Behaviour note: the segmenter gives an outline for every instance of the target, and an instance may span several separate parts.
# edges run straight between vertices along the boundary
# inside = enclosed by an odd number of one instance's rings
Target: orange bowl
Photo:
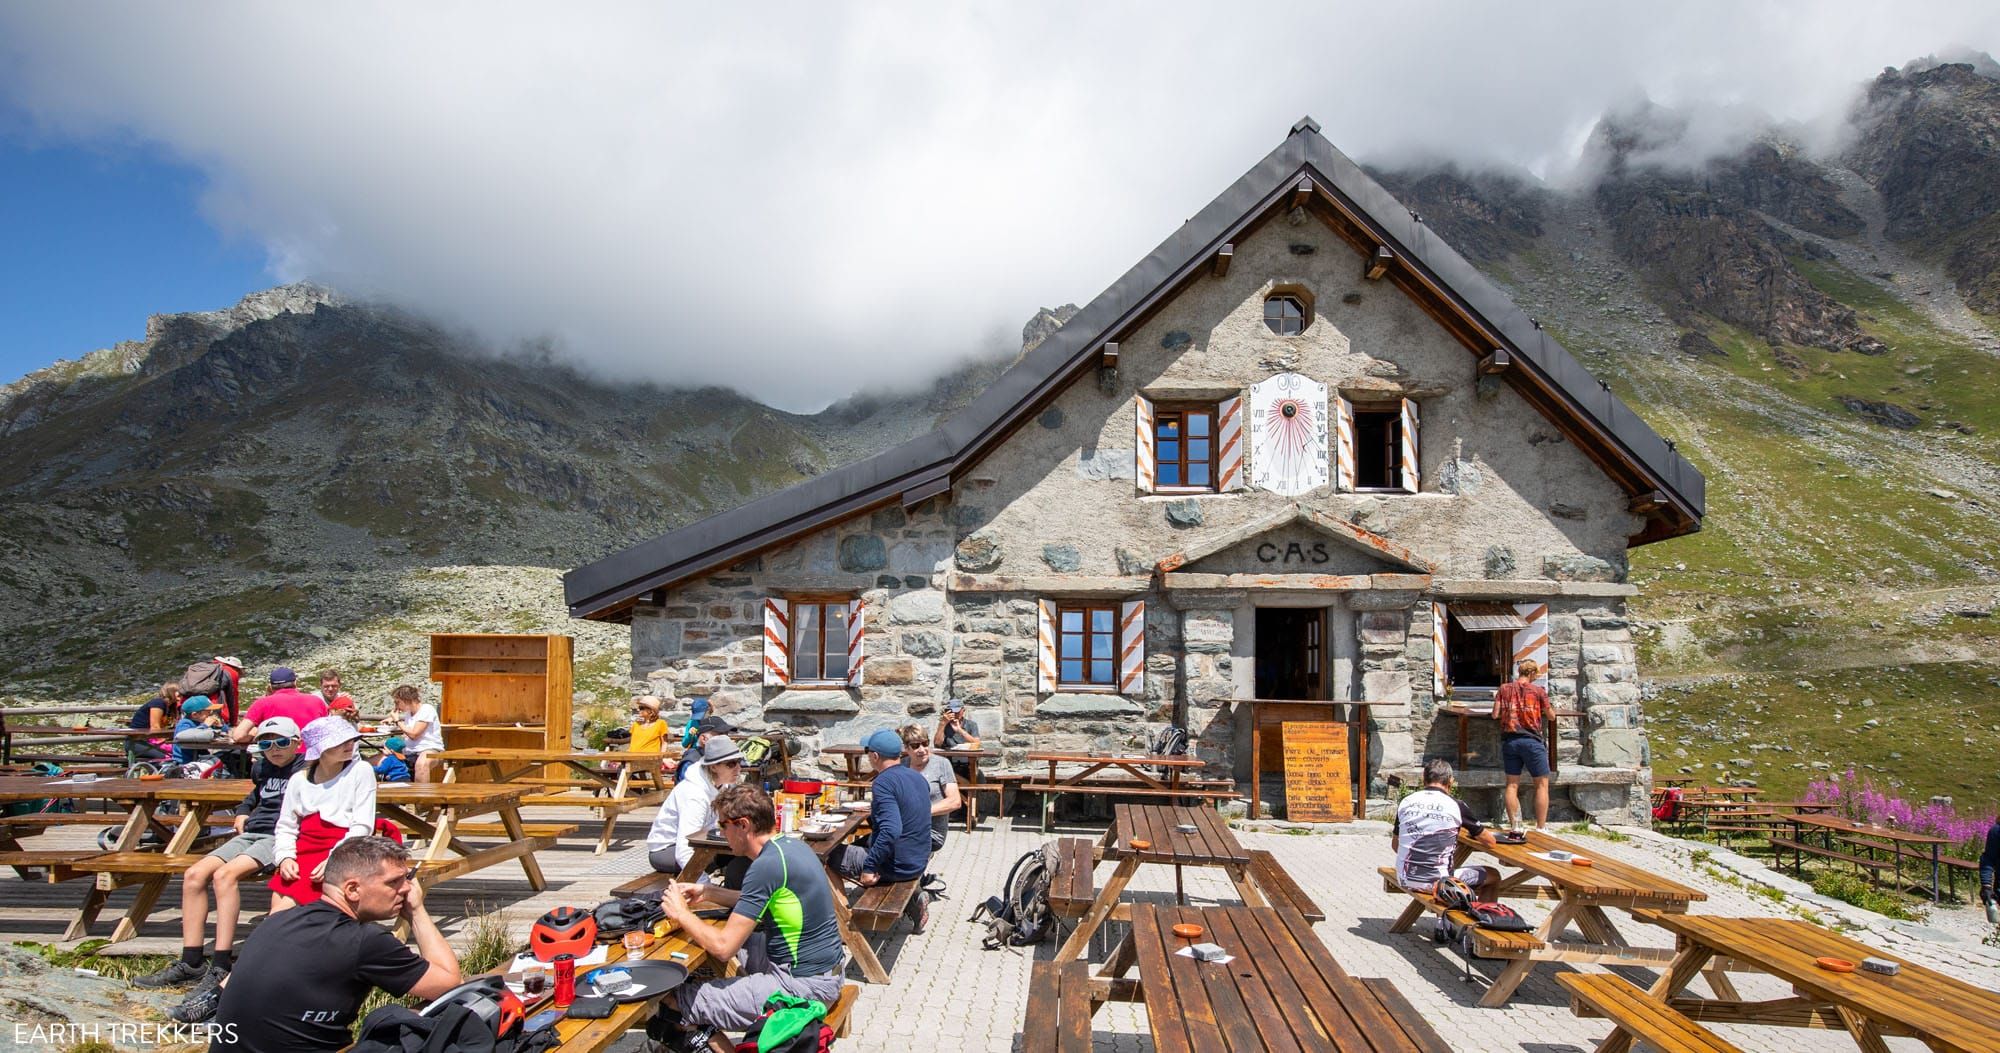
[[[1815,963],[1819,968],[1838,973],[1853,973],[1856,968],[1856,963],[1845,959],[1833,957],[1821,957],[1816,959]]]
[[[139,775],[140,781],[160,781],[164,780],[166,776],[161,773],[147,773]]]
[[[1133,839],[1128,842],[1128,847],[1134,850],[1143,851],[1152,848],[1152,841],[1143,839]]]
[[[1202,938],[1205,931],[1202,926],[1185,923],[1172,925],[1171,932],[1176,936],[1190,940]]]
[[[1594,860],[1588,857],[1578,856],[1574,856],[1569,860],[1573,866],[1584,867],[1589,867],[1594,866]]]

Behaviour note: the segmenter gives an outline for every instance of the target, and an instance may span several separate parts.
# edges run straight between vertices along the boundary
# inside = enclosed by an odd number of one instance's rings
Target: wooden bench
[[[676,879],[676,875],[655,872],[638,876],[610,889],[610,896],[621,898],[656,895],[662,892]]]
[[[866,931],[883,931],[891,928],[899,917],[908,909],[912,896],[918,893],[919,879],[879,884],[862,888],[850,905],[851,916],[856,927]]]
[[[1634,1038],[1663,1053],[1740,1053],[1739,1048],[1615,974],[1565,972],[1554,977],[1572,996],[1572,1011],[1580,1015],[1600,1015],[1612,1021],[1616,1028],[1597,1048],[1601,1051],[1621,1051],[1629,1048]]]
[[[0,827],[43,830],[72,825],[123,825],[130,817],[124,812],[44,812],[4,817],[0,817]]]
[[[1056,840],[1056,862],[1048,890],[1050,909],[1057,916],[1067,918],[1082,918],[1095,901],[1097,893],[1094,882],[1096,849],[1090,838],[1066,837]]]
[[[575,834],[582,828],[577,823],[523,823],[522,830],[525,835],[532,838],[547,838],[552,842],[556,839]],[[512,837],[501,822],[462,822],[453,827],[453,834],[484,837],[491,836]]]
[[[12,850],[0,852],[0,866],[13,867],[22,878],[29,878],[28,869],[35,868],[43,870],[42,879],[52,883],[69,880],[88,875],[83,871],[75,869],[72,864],[97,853],[77,850]]]
[[[1043,960],[1033,962],[1023,1028],[1022,1053],[1087,1053],[1092,1047],[1092,1020],[1094,1009],[1088,963],[1080,960],[1064,961]]]
[[[1270,851],[1252,850],[1248,870],[1251,879],[1273,904],[1290,906],[1311,922],[1326,921],[1326,915],[1281,866]]]
[[[1853,864],[1857,867],[1871,871],[1871,880],[1879,882],[1881,870],[1894,868],[1893,860],[1878,860],[1850,853],[1845,853],[1795,840],[1780,838],[1770,838],[1774,853],[1781,849]]]
[[[1356,978],[1359,983],[1413,1047],[1423,1053],[1452,1053],[1451,1048],[1397,988],[1387,978]]]
[[[1471,936],[1471,951],[1474,957],[1509,960],[1526,958],[1546,947],[1545,942],[1530,932],[1506,932],[1480,928],[1475,918],[1464,912],[1447,908],[1432,895],[1404,890],[1397,882],[1394,867],[1378,867],[1386,891],[1408,896],[1412,900],[1411,908],[1391,926],[1390,932],[1407,932],[1418,914],[1427,911],[1459,927]]]
[[[97,882],[100,889],[110,891],[131,883],[128,878],[180,874],[206,856],[200,853],[171,854],[147,851],[125,851],[89,854],[69,864],[70,869],[98,875]]]

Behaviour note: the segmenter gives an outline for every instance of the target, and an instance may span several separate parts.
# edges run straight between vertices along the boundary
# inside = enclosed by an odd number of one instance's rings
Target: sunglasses
[[[284,748],[292,745],[297,741],[291,737],[277,737],[268,739],[260,739],[254,744],[253,749],[260,751],[276,748]]]

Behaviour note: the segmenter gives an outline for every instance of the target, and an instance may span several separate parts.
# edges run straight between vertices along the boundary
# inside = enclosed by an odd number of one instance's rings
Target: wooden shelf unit
[[[441,683],[442,697],[439,713],[447,749],[487,747],[571,749],[572,638],[565,635],[485,634],[431,634],[430,679]],[[460,781],[483,781],[488,777],[482,766],[472,766],[459,774]]]

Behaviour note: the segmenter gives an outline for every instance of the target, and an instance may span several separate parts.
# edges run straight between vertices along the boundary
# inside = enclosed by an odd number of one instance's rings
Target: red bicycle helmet
[[[467,982],[442,994],[423,1009],[419,1015],[432,1016],[453,1004],[464,1005],[471,1013],[491,1027],[496,1039],[508,1039],[520,1030],[525,1020],[525,1009],[520,999],[495,975]]]
[[[535,958],[543,962],[552,962],[558,955],[569,954],[582,958],[591,952],[595,944],[597,933],[597,923],[592,913],[563,905],[543,915],[531,929],[529,947]]]

